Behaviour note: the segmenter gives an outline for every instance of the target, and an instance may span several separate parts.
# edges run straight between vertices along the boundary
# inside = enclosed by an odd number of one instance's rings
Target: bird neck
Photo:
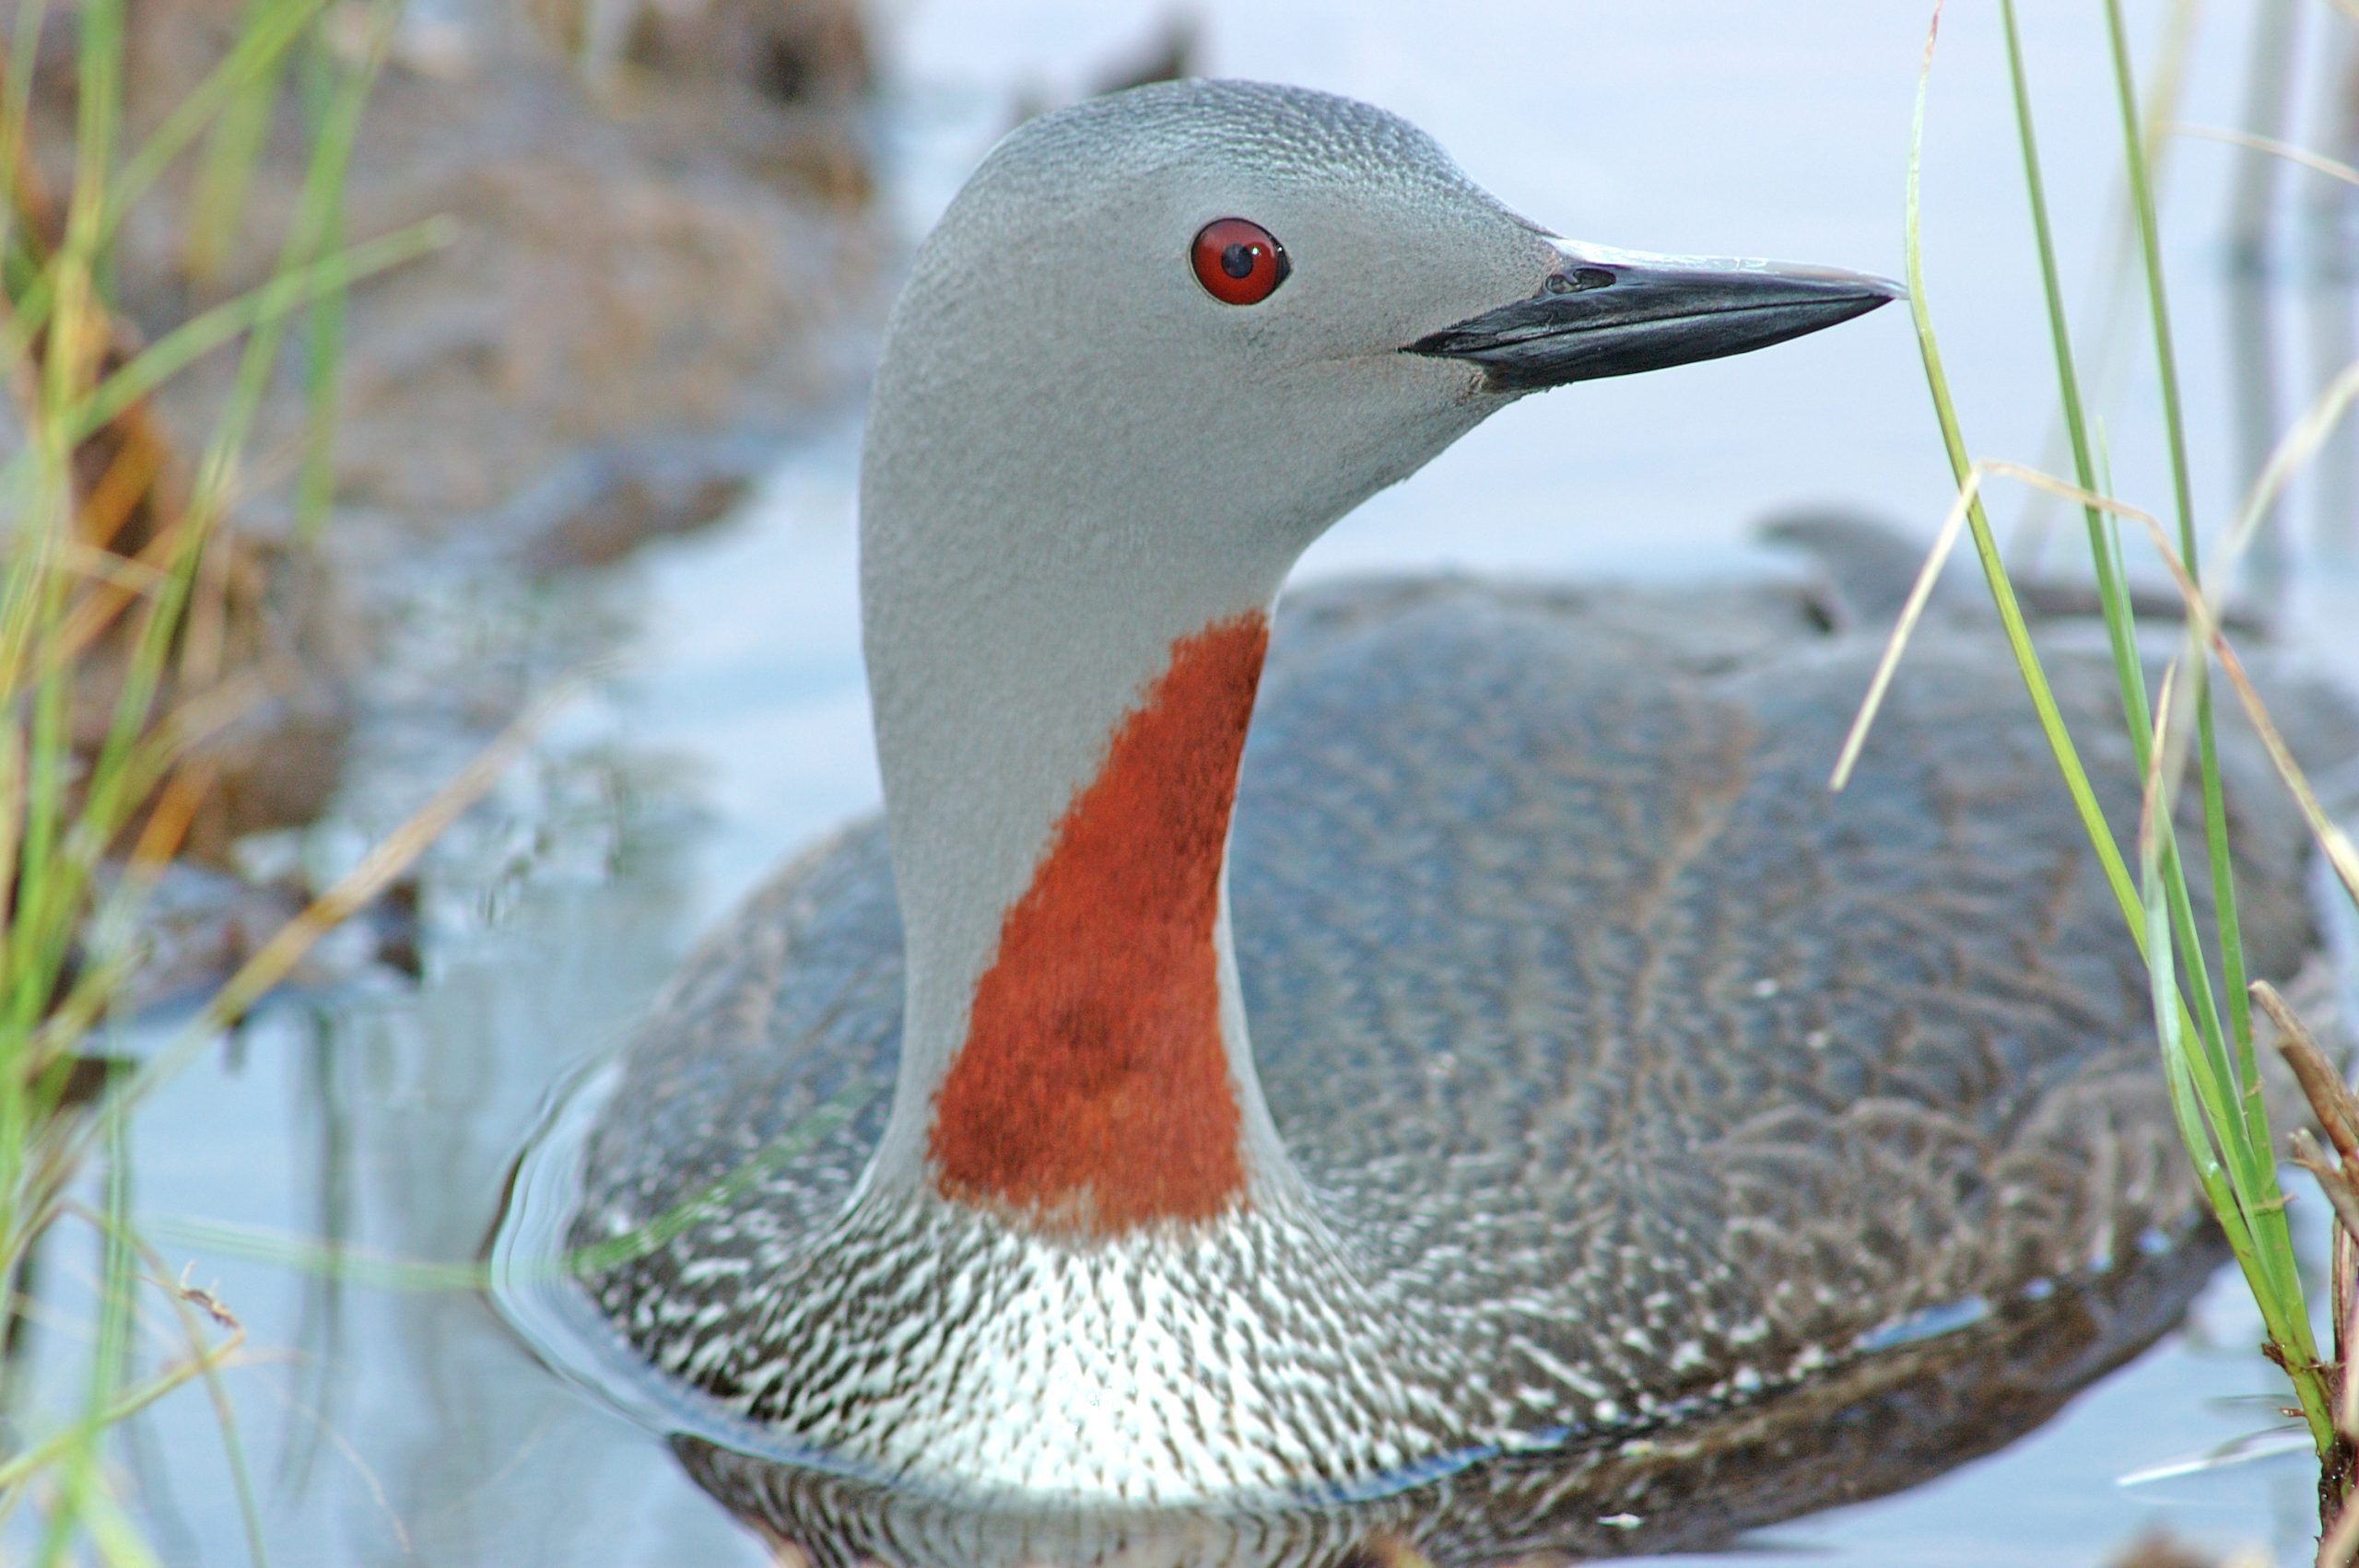
[[[1003,909],[995,947],[973,988],[963,1040],[934,1092],[927,1151],[938,1190],[957,1201],[1014,1210],[1056,1228],[1115,1235],[1157,1222],[1215,1221],[1245,1196],[1242,1118],[1230,1055],[1243,1031],[1222,883],[1236,775],[1266,644],[1266,618],[1249,612],[1174,640],[1167,665],[1112,729],[1097,770],[1057,818],[1022,892]]]
[[[1154,595],[1068,593],[1051,606],[1014,584],[944,606],[886,589],[890,562],[863,563],[868,655],[907,963],[903,1055],[893,1115],[870,1177],[998,1215],[1021,1230],[1091,1242],[1156,1227],[1218,1224],[1288,1176],[1253,1072],[1228,917],[1226,859],[1238,771],[1267,644],[1271,583],[1225,594],[1165,580]]]

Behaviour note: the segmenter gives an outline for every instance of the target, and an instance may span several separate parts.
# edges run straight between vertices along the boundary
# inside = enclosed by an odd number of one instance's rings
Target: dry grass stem
[[[1909,592],[1832,770],[1828,788],[1838,792],[1845,788],[1907,644],[1921,618],[1937,579],[1966,528],[1987,476],[2010,477],[2053,495],[2157,526],[2151,514],[2089,492],[2039,470],[2006,460],[1984,459],[1971,463]]]
[[[2224,559],[2212,565],[2212,572],[2224,579],[2222,568],[2238,559],[2255,536],[2287,483],[2316,457],[2359,394],[2359,360],[2354,360],[2330,380],[2304,414],[2280,439],[2254,482],[2220,552]]]
[[[2279,158],[2318,173],[2359,186],[2359,170],[2347,164],[2272,137],[2228,128],[2177,123],[2166,127],[2170,134],[2179,136],[2220,142]]]
[[[277,931],[223,985],[192,1027],[197,1034],[211,1035],[237,1020],[263,995],[278,984],[325,933],[382,893],[424,850],[480,798],[525,751],[545,723],[581,690],[578,677],[566,681],[512,721],[409,817],[363,857],[359,863]]]
[[[2276,772],[2294,797],[2323,855],[2354,903],[2359,903],[2359,848],[2327,813],[2265,707],[2215,616],[2212,604],[2175,552],[2157,521],[2121,508],[2126,514],[2140,516],[2151,532],[2157,553],[2171,574],[2189,612],[2189,638],[2206,642],[2228,679]]]
[[[1980,487],[1984,471],[1978,464],[1960,488],[1912,585],[1858,711],[1848,732],[1829,779],[1829,790],[1839,793],[1847,785],[1872,725],[1934,587],[1965,529]]]
[[[2306,1129],[2295,1129],[2289,1138],[2291,1159],[2314,1177],[2337,1218],[2331,1279],[2334,1298],[2335,1359],[2333,1366],[2335,1428],[2346,1447],[2359,1441],[2359,1292],[2353,1292],[2353,1265],[2359,1258],[2359,1104],[2336,1066],[2279,992],[2267,982],[2253,983],[2251,999],[2277,1029],[2277,1046],[2338,1157],[2331,1161]],[[2359,1508],[2349,1505],[2347,1496],[2321,1538],[2316,1562],[2319,1568],[2347,1568],[2359,1555]]]

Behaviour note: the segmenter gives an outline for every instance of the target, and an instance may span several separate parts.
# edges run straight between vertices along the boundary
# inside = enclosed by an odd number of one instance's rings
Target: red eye
[[[1230,216],[1209,223],[1196,235],[1191,251],[1195,276],[1209,294],[1224,303],[1241,306],[1256,304],[1268,298],[1288,277],[1291,268],[1283,246],[1266,229],[1249,220]]]

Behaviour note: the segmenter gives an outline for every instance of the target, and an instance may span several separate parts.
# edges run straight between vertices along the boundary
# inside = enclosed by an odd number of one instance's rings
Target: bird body
[[[1659,601],[1426,579],[1278,594],[1294,557],[1340,515],[1526,391],[1761,345],[1872,309],[1892,291],[1851,274],[1680,263],[1561,240],[1501,209],[1402,121],[1342,99],[1252,84],[1183,83],[1123,93],[1033,123],[1002,144],[925,244],[886,334],[862,482],[863,626],[887,812],[806,853],[700,950],[639,1031],[587,1141],[577,1243],[659,1236],[587,1281],[600,1311],[638,1352],[834,1472],[961,1497],[1146,1505],[1373,1498],[1505,1456],[1624,1441],[1758,1405],[1977,1317],[2189,1243],[2197,1206],[2152,1057],[2143,967],[1995,647],[1939,627],[1922,637],[1847,793],[1823,785],[1876,650],[1799,593]],[[2286,974],[2308,949],[2296,822],[2255,804],[2237,819],[2254,971]],[[2054,671],[2068,712],[2107,728],[2111,671],[2068,656]],[[2136,768],[2091,742],[2115,822],[2135,817]]]
[[[1425,581],[1311,590],[1286,602],[1243,763],[1229,881],[1244,1012],[1290,1183],[1213,1223],[1169,1218],[1112,1232],[1009,1223],[997,1203],[890,1193],[865,1174],[889,1117],[908,977],[883,824],[860,824],[788,869],[692,961],[657,1011],[666,1048],[630,1055],[592,1171],[603,1213],[644,1224],[759,1162],[760,1178],[722,1220],[692,1229],[695,1272],[637,1265],[602,1282],[608,1315],[659,1362],[858,1473],[1034,1495],[1088,1490],[1111,1500],[1359,1495],[1495,1452],[1658,1428],[1766,1396],[1925,1330],[2189,1241],[2196,1199],[2142,1023],[2144,973],[2025,715],[1992,706],[1990,648],[1937,629],[1915,651],[1850,790],[1829,796],[1824,772],[1873,661],[1871,638],[1824,633],[1799,593],[1703,638],[1635,607]],[[2306,947],[2296,825],[2273,817],[2239,838],[2258,887],[2248,934],[2257,968],[2286,973]],[[2101,721],[2113,688],[2094,658],[2055,665],[2069,715]],[[850,1086],[863,1109],[811,1147],[763,1162]],[[2115,820],[2134,814],[2134,769],[2099,748]],[[933,1468],[964,1449],[1002,1464],[981,1488]]]

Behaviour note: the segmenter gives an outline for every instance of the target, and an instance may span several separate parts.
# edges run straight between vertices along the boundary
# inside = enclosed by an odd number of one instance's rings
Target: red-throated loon
[[[696,957],[636,1036],[588,1141],[577,1243],[631,1235],[716,1191],[693,1220],[588,1281],[605,1318],[647,1359],[833,1465],[959,1496],[1144,1504],[1350,1494],[1487,1455],[1644,1431],[1761,1400],[1904,1340],[1912,1321],[2096,1272],[2192,1225],[2196,1201],[2154,1063],[2143,971],[1996,646],[1925,634],[1846,795],[1823,785],[1876,648],[1802,626],[1777,646],[1722,647],[1708,604],[1653,626],[1575,614],[1550,592],[1438,580],[1317,591],[1272,614],[1296,557],[1342,516],[1525,392],[1770,345],[1876,309],[1896,290],[1843,271],[1650,256],[1563,240],[1503,208],[1410,124],[1361,103],[1290,88],[1202,80],[1139,88],[1032,122],[993,151],[918,252],[877,372],[860,493],[865,645],[887,810],[798,860]],[[2307,949],[2295,828],[2246,818],[2255,971],[2285,973]],[[815,1144],[765,1164],[763,1152],[816,1106],[866,1083],[870,1108]],[[2066,702],[2104,713],[2111,675],[2066,663]],[[1610,397],[1590,393],[1585,440],[1611,442]],[[2135,811],[2128,766],[2109,778],[2114,810]]]

